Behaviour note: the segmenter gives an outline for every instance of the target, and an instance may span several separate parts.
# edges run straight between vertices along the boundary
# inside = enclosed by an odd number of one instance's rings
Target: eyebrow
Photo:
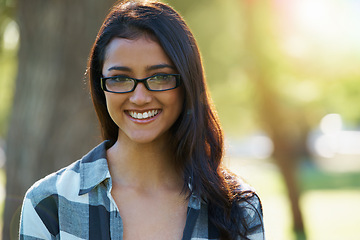
[[[132,71],[129,67],[119,66],[113,66],[109,68],[108,67],[108,71],[116,70],[121,71],[131,72]]]
[[[147,69],[148,71],[161,69],[165,68],[169,68],[175,70],[177,69],[173,66],[168,64],[157,64],[159,65],[154,65],[147,67]],[[108,71],[117,70],[119,71],[132,72],[132,69],[128,67],[122,66],[113,66],[109,68],[108,67]]]
[[[149,70],[156,70],[165,68],[169,68],[173,70],[177,70],[176,69],[174,66],[167,64],[160,64],[156,65],[150,66],[146,69]]]

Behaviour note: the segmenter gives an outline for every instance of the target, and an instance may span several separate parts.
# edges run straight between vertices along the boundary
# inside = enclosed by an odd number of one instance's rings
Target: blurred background
[[[287,240],[308,239],[312,240],[359,239],[360,231],[360,1],[356,0],[185,0],[179,1],[166,1],[180,12],[190,26],[200,46],[211,93],[225,132],[226,140],[225,165],[244,178],[257,189],[263,203],[266,239]],[[20,206],[25,192],[35,181],[81,157],[100,141],[100,134],[88,91],[85,73],[88,55],[97,32],[113,1],[79,0],[48,1],[43,0],[0,0],[0,201],[1,227],[3,239],[17,239]]]

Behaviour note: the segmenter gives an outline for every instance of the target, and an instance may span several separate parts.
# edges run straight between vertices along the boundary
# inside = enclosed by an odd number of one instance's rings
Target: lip
[[[158,117],[162,112],[162,110],[160,109],[143,109],[141,110],[135,109],[124,110],[126,116],[133,122],[136,123],[142,124],[146,124],[152,122],[156,119],[158,118]],[[147,112],[155,110],[159,111],[158,112],[156,115],[150,118],[142,119],[137,119],[132,117],[129,112],[134,111],[132,112],[143,113]]]

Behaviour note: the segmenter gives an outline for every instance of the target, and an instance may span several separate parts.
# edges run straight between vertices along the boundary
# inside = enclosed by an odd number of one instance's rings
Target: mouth
[[[158,109],[153,109],[155,110],[141,111],[126,111],[128,115],[135,119],[140,120],[150,119],[154,117],[160,113],[162,111]]]

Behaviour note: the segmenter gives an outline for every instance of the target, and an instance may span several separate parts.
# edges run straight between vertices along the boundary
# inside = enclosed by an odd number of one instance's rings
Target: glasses
[[[138,79],[125,76],[121,76],[105,77],[101,78],[101,86],[104,91],[115,93],[125,93],[134,91],[138,83],[140,82],[144,83],[145,87],[150,91],[165,91],[177,88],[180,84],[180,74],[158,74],[156,75],[142,79]]]

